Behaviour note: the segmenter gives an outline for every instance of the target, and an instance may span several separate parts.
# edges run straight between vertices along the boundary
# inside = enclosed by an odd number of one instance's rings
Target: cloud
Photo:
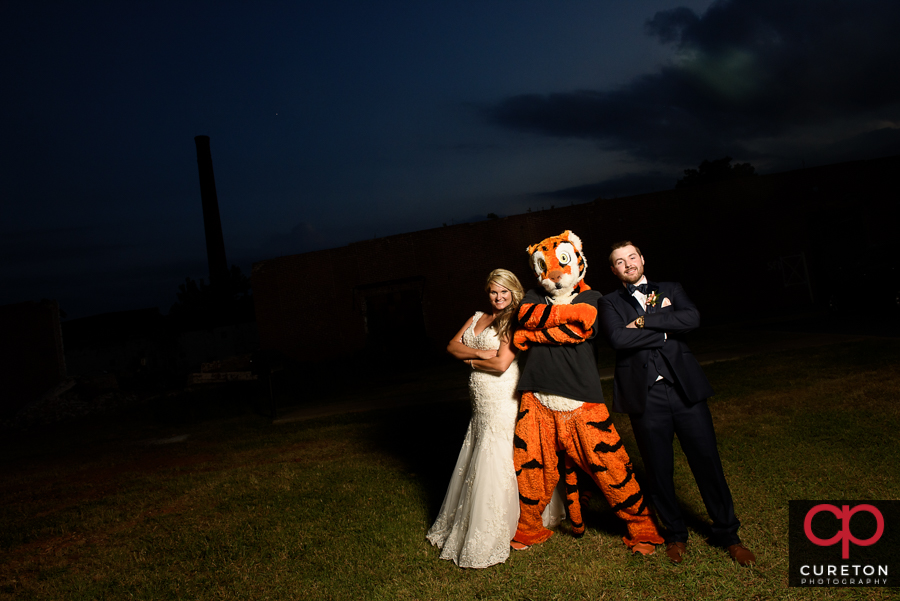
[[[820,153],[826,157],[842,160],[865,159],[896,155],[900,155],[900,128],[882,128],[875,130],[869,131],[832,143],[821,149]]]
[[[259,249],[250,253],[257,260],[267,259],[276,256],[284,256],[343,246],[355,241],[390,235],[398,232],[391,229],[383,222],[365,221],[361,223],[347,222],[337,224],[327,223],[323,225],[304,221],[295,225],[290,232],[277,234],[270,237],[263,243]]]
[[[634,173],[594,183],[541,193],[540,196],[568,201],[581,202],[595,200],[599,198],[609,198],[634,195],[662,190],[673,189],[678,178],[671,174],[666,174],[659,171],[647,171],[649,172]]]
[[[290,232],[273,235],[263,244],[263,251],[272,254],[282,256],[302,253],[339,245],[335,244],[329,246],[330,236],[322,232],[309,222],[300,222],[293,227]]]
[[[700,19],[691,9],[684,7],[679,7],[666,11],[660,11],[651,19],[646,22],[645,27],[648,33],[659,37],[661,42],[666,43],[677,42],[682,36],[684,31],[698,23]]]
[[[451,150],[466,154],[477,154],[489,151],[495,151],[501,148],[500,144],[492,143],[486,143],[469,142],[465,143],[460,143],[450,146]]]
[[[769,158],[769,147],[801,128],[821,127],[833,136],[826,145],[900,122],[900,35],[900,2],[886,1],[719,0],[700,16],[685,7],[659,12],[646,22],[646,31],[660,43],[673,45],[677,58],[654,73],[644,74],[618,89],[526,94],[509,97],[483,110],[488,121],[505,128],[556,137],[594,139],[603,149],[625,151],[638,159],[679,166],[694,166],[701,160],[730,155],[741,161],[756,160],[764,164]]]

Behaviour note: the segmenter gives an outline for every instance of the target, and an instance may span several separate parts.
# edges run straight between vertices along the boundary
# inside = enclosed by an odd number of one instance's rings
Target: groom
[[[698,362],[684,341],[684,335],[699,326],[699,313],[678,282],[648,282],[644,274],[644,259],[639,249],[629,241],[613,245],[609,259],[612,272],[622,281],[622,288],[601,298],[599,304],[599,320],[611,345],[616,351],[613,411],[628,413],[649,480],[650,499],[666,532],[666,556],[675,563],[682,563],[688,535],[675,493],[673,477],[673,435],[677,435],[712,521],[713,542],[726,548],[732,559],[744,567],[756,562],[754,554],[741,544],[737,533],[740,523],[735,515],[732,497],[723,472],[710,413],[706,401],[713,391]]]

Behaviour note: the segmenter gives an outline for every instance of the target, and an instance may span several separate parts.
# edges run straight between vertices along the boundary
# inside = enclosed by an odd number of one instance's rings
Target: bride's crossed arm
[[[499,349],[493,350],[480,350],[469,347],[462,343],[462,337],[471,324],[473,318],[470,318],[448,344],[446,351],[456,358],[464,361],[476,369],[498,373],[502,373],[506,371],[515,358],[517,350],[512,345],[510,340],[502,340]]]
[[[470,326],[475,316],[469,318],[460,330],[448,344],[447,348],[447,352],[456,358],[462,360],[467,361],[475,359],[488,359],[496,355],[496,351],[492,350],[479,350],[469,347],[462,343],[462,339],[465,332]]]

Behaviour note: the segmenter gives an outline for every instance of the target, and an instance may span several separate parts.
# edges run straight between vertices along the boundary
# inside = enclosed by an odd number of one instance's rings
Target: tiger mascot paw
[[[513,337],[513,345],[520,350],[526,350],[535,344],[551,344],[555,345],[572,344],[579,344],[590,338],[593,333],[593,328],[584,329],[577,325],[572,324],[556,326],[535,331],[524,329],[516,330]]]

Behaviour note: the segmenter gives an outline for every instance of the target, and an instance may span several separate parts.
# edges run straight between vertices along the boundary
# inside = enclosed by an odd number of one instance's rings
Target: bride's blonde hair
[[[496,284],[509,290],[511,294],[511,303],[499,313],[492,324],[502,341],[511,340],[515,322],[514,318],[524,295],[524,290],[519,280],[512,272],[502,268],[493,270],[488,277],[485,286],[485,291],[489,293],[491,284]]]

